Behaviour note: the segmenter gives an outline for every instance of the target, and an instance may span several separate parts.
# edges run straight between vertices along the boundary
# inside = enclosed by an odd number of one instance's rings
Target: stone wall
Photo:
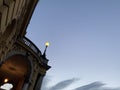
[[[0,0],[0,53],[1,61],[5,55],[6,57],[7,52],[11,49],[13,45],[17,40],[19,37],[23,37],[26,33],[26,29],[29,23],[35,7],[38,1],[39,0]]]

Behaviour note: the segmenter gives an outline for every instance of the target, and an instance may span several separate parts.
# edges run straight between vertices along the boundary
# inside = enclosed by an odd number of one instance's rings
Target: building
[[[4,83],[8,83],[12,85],[13,86],[12,90],[40,90],[43,77],[45,76],[46,72],[46,71],[51,67],[47,65],[48,61],[38,48],[36,47],[34,43],[27,38],[25,37],[26,31],[26,29],[29,23],[34,10],[36,5],[38,2],[38,0],[0,0],[0,86],[6,84]]]

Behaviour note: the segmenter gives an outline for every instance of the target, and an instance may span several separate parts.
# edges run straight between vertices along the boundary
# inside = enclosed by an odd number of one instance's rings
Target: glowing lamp
[[[8,78],[5,78],[4,81],[4,83],[7,83],[9,81]]]
[[[47,47],[50,45],[49,42],[46,42],[45,45]]]
[[[48,46],[50,45],[49,42],[46,42],[45,45],[46,46],[44,52],[42,56],[45,60],[46,58],[46,51]]]

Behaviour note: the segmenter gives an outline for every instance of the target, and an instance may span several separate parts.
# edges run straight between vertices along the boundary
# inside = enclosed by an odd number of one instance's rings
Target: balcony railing
[[[42,54],[41,52],[34,43],[27,38],[25,37],[21,37],[23,38],[20,38],[18,42],[21,43],[22,43],[23,46],[24,44],[25,48],[27,45],[27,49],[28,47],[30,51],[31,49],[33,53],[36,57],[41,58]],[[47,64],[48,60],[46,59],[41,59],[39,60],[43,62],[41,63]]]
[[[41,52],[34,43],[27,38],[25,37],[24,36],[22,40],[24,43],[25,44],[29,47],[40,57],[42,54]]]

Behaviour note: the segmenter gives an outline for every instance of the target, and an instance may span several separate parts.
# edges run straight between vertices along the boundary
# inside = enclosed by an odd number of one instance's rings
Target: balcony
[[[17,42],[18,44],[24,48],[30,53],[34,55],[39,61],[39,63],[46,65],[47,65],[48,61],[48,59],[46,59],[42,58],[42,54],[40,50],[38,48],[32,41],[25,37],[21,37],[23,38],[19,38]]]

